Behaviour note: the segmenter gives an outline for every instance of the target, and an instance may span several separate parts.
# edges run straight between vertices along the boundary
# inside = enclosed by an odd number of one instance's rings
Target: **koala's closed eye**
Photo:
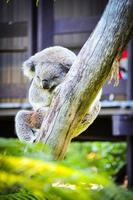
[[[67,73],[69,71],[70,67],[70,65],[66,64],[68,65],[64,65],[60,63],[61,64],[59,64],[65,73]]]
[[[53,75],[53,79],[55,79],[59,78],[59,75],[55,75],[54,77]]]
[[[33,63],[31,63],[31,68],[30,68],[32,72],[35,72],[35,64]]]

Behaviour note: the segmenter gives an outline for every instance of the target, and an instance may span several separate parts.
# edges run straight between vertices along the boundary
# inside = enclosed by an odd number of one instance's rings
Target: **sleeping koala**
[[[37,132],[36,130],[40,128],[42,122],[44,117],[47,113],[49,107],[53,96],[54,90],[64,79],[68,71],[76,58],[76,55],[71,51],[65,48],[58,46],[54,46],[56,47],[50,47],[43,50],[30,57],[30,58],[23,63],[23,69],[24,75],[26,75],[32,81],[31,85],[29,89],[29,101],[33,108],[33,111],[23,110],[19,111],[16,116],[15,121],[16,132],[19,139],[27,142],[32,143],[35,141]]]
[[[32,81],[31,85],[29,89],[29,101],[33,108],[33,111],[23,110],[19,111],[16,116],[15,121],[16,132],[19,139],[26,142],[31,143],[36,141],[38,130],[41,126],[43,120],[47,113],[52,100],[55,88],[64,80],[66,75],[76,58],[76,55],[71,51],[65,48],[58,46],[47,48],[39,52],[32,56],[27,60],[23,64],[23,70],[24,74]],[[88,112],[73,134],[73,138],[85,130],[94,120],[97,116],[99,112],[100,108],[100,104],[99,100],[101,96],[101,91],[100,91]]]

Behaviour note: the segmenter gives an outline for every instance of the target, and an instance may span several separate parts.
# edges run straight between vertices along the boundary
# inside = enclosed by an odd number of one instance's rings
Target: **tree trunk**
[[[94,31],[81,50],[78,55],[77,59],[71,68],[65,80],[58,88],[56,92],[51,105],[46,119],[43,121],[40,134],[38,141],[41,141],[49,145],[54,155],[55,159],[62,159],[66,152],[68,146],[78,125],[82,120],[93,102],[97,94],[104,84],[111,70],[112,64],[118,53],[122,52],[127,44],[132,34],[133,30],[133,0],[110,0],[101,18]]]

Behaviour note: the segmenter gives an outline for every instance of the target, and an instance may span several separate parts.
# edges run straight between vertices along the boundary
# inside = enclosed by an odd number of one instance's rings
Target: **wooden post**
[[[128,89],[127,87],[128,91],[127,89],[128,100],[133,100],[133,39],[132,39],[129,44],[128,53]]]
[[[28,24],[28,44],[29,42],[28,49],[28,57],[29,57],[35,53],[37,52],[37,8],[35,2],[33,0],[29,0],[28,2],[28,6],[29,10],[28,8],[29,13]]]
[[[38,42],[37,46],[38,44],[38,51],[42,50],[43,49],[52,45],[53,45],[53,35],[54,23],[54,19],[52,18],[54,18],[53,14],[54,16],[53,4],[53,0],[41,0],[39,1],[38,14],[38,33],[37,38]]]
[[[128,182],[128,187],[131,188],[133,187],[133,136],[127,136],[127,168]]]
[[[127,136],[127,168],[128,182],[128,186],[129,188],[133,187],[133,132],[131,136]],[[133,100],[133,40],[131,40],[129,44],[129,49],[128,53],[129,51],[128,60],[128,89],[127,93],[128,97],[128,100]]]

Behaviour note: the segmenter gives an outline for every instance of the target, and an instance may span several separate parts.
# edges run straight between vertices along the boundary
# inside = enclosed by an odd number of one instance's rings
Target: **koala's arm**
[[[22,110],[18,112],[15,118],[15,123],[16,133],[18,137],[21,141],[24,141],[28,143],[32,143],[36,140],[37,134],[36,128],[37,129],[39,129],[42,123],[44,117],[46,113],[47,109],[44,108],[43,110],[43,108],[37,111],[32,111]]]
[[[77,127],[73,134],[73,137],[76,137],[84,131],[91,125],[98,115],[101,108],[100,97],[101,99],[102,90],[103,89],[101,89],[93,102],[93,103],[87,114],[85,116],[81,122]]]
[[[84,131],[91,125],[98,115],[101,107],[101,103],[99,102],[97,102],[93,108],[92,109],[92,110],[87,113],[81,122],[76,129],[73,134],[73,138],[76,137]]]
[[[96,104],[91,111],[92,112],[89,112],[87,113],[82,121],[78,126],[75,131],[73,135],[73,137],[77,137],[79,135],[84,131],[91,125],[98,115],[101,107],[101,103],[99,102],[96,103]]]

